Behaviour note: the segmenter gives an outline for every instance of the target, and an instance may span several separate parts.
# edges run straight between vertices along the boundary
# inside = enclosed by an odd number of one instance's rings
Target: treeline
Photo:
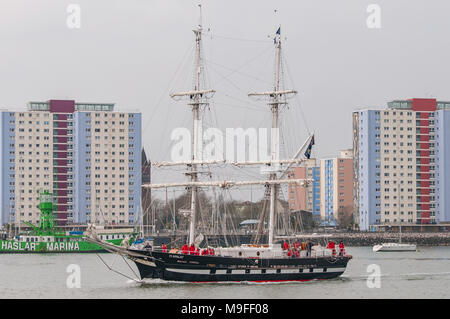
[[[265,199],[254,202],[229,199],[224,197],[222,193],[216,196],[202,192],[198,192],[197,203],[197,229],[206,233],[218,233],[240,229],[239,225],[246,220],[259,220],[264,209]],[[190,193],[186,192],[175,198],[168,196],[167,200],[161,199],[154,199],[144,212],[144,220],[147,220],[149,224],[154,225],[156,230],[170,230],[187,231],[190,223],[190,216],[189,212],[190,208],[191,197]],[[277,217],[277,226],[283,228],[293,230],[312,229],[315,225],[309,220],[304,222],[301,217],[290,213],[288,209],[288,203],[283,200],[279,200],[277,207],[278,212]],[[269,204],[267,202],[266,207],[265,222],[267,225]],[[258,226],[255,224],[249,224],[246,229],[253,229]]]

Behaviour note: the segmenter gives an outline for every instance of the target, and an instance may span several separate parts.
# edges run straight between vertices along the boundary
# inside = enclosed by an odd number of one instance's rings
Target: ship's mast
[[[201,52],[202,28],[201,5],[199,5],[200,13],[199,23],[197,29],[193,30],[195,36],[196,46],[195,67],[194,86],[193,91],[177,93],[171,94],[171,97],[189,96],[190,101],[189,105],[192,107],[193,123],[191,153],[191,158],[190,171],[189,173],[192,185],[191,188],[191,198],[189,236],[189,244],[194,243],[195,233],[197,197],[198,189],[195,183],[198,182],[198,174],[196,161],[198,161],[198,150],[200,114],[200,104],[207,104],[201,101],[207,98],[207,93],[213,93],[213,90],[201,90],[201,77],[202,69]]]
[[[274,41],[275,47],[275,65],[274,84],[273,91],[271,92],[249,93],[249,96],[269,96],[270,100],[269,105],[271,109],[272,115],[271,149],[271,161],[279,161],[278,155],[279,145],[279,136],[278,132],[279,128],[279,106],[286,103],[284,100],[285,96],[291,94],[295,94],[298,92],[291,90],[281,90],[280,85],[281,55],[281,37],[280,26],[275,35]],[[270,200],[269,223],[268,225],[269,229],[268,245],[273,245],[275,222],[275,205],[277,198],[277,192],[278,188],[276,184],[270,184]],[[269,174],[269,180],[277,180],[277,172],[275,167]]]
[[[275,94],[271,105],[272,117],[271,149],[271,160],[278,160],[277,156],[278,156],[277,150],[279,149],[278,140],[279,135],[274,132],[278,132],[279,127],[278,126],[279,96]],[[268,241],[269,245],[273,245],[275,210],[275,205],[277,197],[276,191],[278,187],[273,183],[270,187],[270,200],[269,223],[269,237]],[[276,52],[276,56],[274,86],[274,91],[277,92],[280,90],[279,83],[280,85],[280,61],[281,63],[280,55],[281,47],[280,34],[278,30],[275,36]],[[271,172],[269,178],[271,181],[277,178],[276,172]]]
[[[196,30],[193,30],[195,34],[196,47],[195,76],[195,80],[194,91],[200,91],[201,58],[201,36],[202,32],[201,9],[201,5],[199,5],[200,9],[200,19],[199,24]],[[195,94],[193,100],[192,106],[193,120],[193,134],[191,159],[194,161],[198,159],[197,157],[198,143],[198,126],[200,118],[199,117],[199,106],[200,98],[199,94]],[[191,216],[189,234],[189,244],[194,242],[195,235],[196,213],[197,187],[193,186],[191,190]],[[191,167],[191,181],[195,183],[198,179],[197,172],[197,165],[193,164]]]

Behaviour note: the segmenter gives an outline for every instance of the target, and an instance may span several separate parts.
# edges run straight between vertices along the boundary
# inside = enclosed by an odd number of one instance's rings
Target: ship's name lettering
[[[62,250],[79,250],[79,246],[78,242],[63,242],[57,243],[59,242],[55,242],[53,243],[47,243],[47,250],[51,251]]]
[[[2,243],[1,249],[4,250],[8,250],[25,251],[29,250],[34,251],[36,248],[36,243],[30,243],[26,242],[25,245],[21,245],[21,242],[13,241],[15,242],[9,241],[10,242],[4,241]]]

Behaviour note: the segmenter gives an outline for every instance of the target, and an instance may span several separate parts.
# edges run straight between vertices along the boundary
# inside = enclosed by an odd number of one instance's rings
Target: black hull
[[[147,257],[130,257],[135,263],[139,271],[141,279],[148,278],[157,278],[170,281],[195,282],[272,282],[295,281],[305,281],[317,279],[331,279],[341,276],[352,256],[307,258],[267,258],[255,259],[213,256],[202,256],[154,252],[138,251]]]

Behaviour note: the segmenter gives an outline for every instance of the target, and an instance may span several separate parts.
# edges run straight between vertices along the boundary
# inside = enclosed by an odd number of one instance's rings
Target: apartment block
[[[369,230],[378,225],[409,225],[438,224],[442,222],[450,221],[450,146],[450,102],[440,102],[435,99],[425,99],[416,98],[407,100],[396,100],[388,103],[388,107],[382,110],[370,109],[355,111],[353,115],[354,170],[355,220],[361,230]]]
[[[324,226],[336,226],[340,220],[347,216],[351,216],[353,212],[353,150],[342,150],[337,157],[322,159],[320,161],[320,179],[321,183],[320,188],[320,205],[321,219]]]
[[[29,102],[27,111],[1,111],[1,147],[2,151],[0,180],[1,190],[0,205],[2,206],[0,224],[16,224],[26,222],[37,224],[39,220],[39,191],[44,190],[51,190],[55,197],[56,216],[58,225],[96,223],[111,225],[129,225],[135,223],[140,209],[141,187],[141,113],[114,112],[114,104],[102,103],[78,103],[72,100],[51,100],[46,102]]]
[[[307,186],[289,185],[289,209],[292,211],[296,211],[303,210],[312,212],[315,220],[320,221],[320,168],[317,164],[315,159],[309,159],[300,166],[292,168],[290,175],[291,178],[304,179],[308,179],[313,181]]]

